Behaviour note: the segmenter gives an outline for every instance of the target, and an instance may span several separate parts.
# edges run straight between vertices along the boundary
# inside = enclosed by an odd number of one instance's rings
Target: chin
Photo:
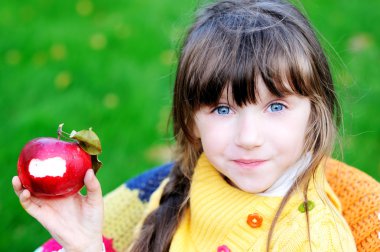
[[[248,193],[255,194],[266,192],[265,191],[269,188],[265,187],[257,187],[253,188],[248,186],[247,187],[243,186],[238,186],[239,189]]]

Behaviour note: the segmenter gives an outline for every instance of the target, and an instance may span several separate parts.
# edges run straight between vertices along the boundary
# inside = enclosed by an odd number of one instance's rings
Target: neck
[[[275,197],[280,196],[284,196],[288,191],[294,183],[299,176],[301,174],[309,167],[311,160],[311,155],[312,154],[308,153],[307,154],[300,158],[293,166],[289,167],[281,177],[275,181],[275,183],[271,185],[268,189],[260,193],[258,193],[258,195],[265,196],[270,196]]]

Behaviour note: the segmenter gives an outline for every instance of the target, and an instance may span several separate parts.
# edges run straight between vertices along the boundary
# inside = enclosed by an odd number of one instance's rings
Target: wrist
[[[91,246],[84,247],[78,248],[63,248],[57,251],[58,252],[106,252],[105,246],[103,242],[98,243],[96,242],[97,243],[92,243]]]

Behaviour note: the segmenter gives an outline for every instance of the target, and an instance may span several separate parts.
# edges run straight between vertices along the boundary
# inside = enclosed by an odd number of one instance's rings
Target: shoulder
[[[314,198],[315,205],[314,209],[310,210],[309,215],[310,230],[311,242],[313,250],[318,251],[356,251],[355,241],[350,228],[348,224],[343,216],[335,206],[327,199],[322,199]]]
[[[324,200],[316,194],[311,193],[308,199],[308,215],[306,214],[305,207],[301,198],[295,195],[291,199],[278,223],[275,228],[272,251],[310,251],[310,246],[313,251],[345,252],[356,251],[356,247],[355,242],[348,225],[343,217],[331,202]],[[310,235],[310,243],[309,240],[309,233]]]

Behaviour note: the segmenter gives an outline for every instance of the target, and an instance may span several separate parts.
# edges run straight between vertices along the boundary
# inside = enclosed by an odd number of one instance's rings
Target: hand
[[[78,193],[71,196],[59,198],[38,198],[31,195],[30,191],[23,188],[19,179],[17,176],[13,177],[12,184],[15,192],[19,198],[20,202],[24,209],[47,229],[55,240],[62,245],[65,251],[94,251],[98,252],[102,250],[102,235],[103,213],[103,199],[100,184],[95,175],[92,169],[88,169],[84,179],[84,183],[87,189],[86,197]]]

